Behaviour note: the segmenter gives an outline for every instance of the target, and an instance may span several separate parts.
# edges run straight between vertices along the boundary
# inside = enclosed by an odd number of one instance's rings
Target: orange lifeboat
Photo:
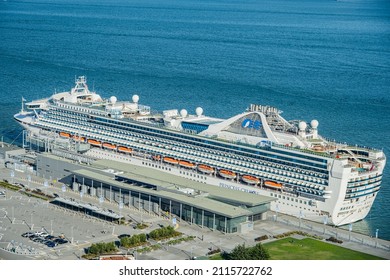
[[[177,165],[179,161],[176,159],[169,157],[164,157],[163,160],[164,162],[176,165],[176,163]]]
[[[188,161],[183,160],[179,160],[179,165],[186,168],[194,169],[197,166],[193,163]]]
[[[253,176],[248,175],[244,175],[241,177],[242,181],[243,181],[248,184],[259,184],[260,182],[261,181],[257,178]]]
[[[85,138],[83,137],[79,137],[81,136],[74,135],[72,138],[77,141],[84,142],[85,140]]]
[[[118,149],[119,152],[130,153],[132,152],[132,149],[127,147],[121,146],[119,146]]]
[[[70,138],[71,136],[71,134],[64,132],[60,132],[59,134],[61,137]]]
[[[207,165],[201,164],[199,165],[198,166],[198,170],[203,173],[209,174],[214,172],[214,168],[211,167]]]
[[[283,188],[282,187],[282,185],[283,184],[272,181],[265,181],[264,184],[267,187],[279,189]]]
[[[88,141],[87,142],[93,146],[99,146],[100,147],[101,146],[101,142],[93,139],[88,139]]]
[[[219,171],[219,175],[223,177],[228,179],[232,179],[236,178],[236,173],[233,173],[235,172],[228,170],[222,169],[220,170]]]
[[[116,149],[116,145],[115,145],[108,143],[103,143],[103,147],[109,149],[115,150]]]

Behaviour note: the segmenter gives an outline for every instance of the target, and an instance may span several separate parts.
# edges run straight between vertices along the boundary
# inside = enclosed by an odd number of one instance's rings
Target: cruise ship
[[[241,191],[276,198],[271,204],[271,210],[275,211],[276,215],[281,213],[336,226],[348,224],[361,220],[367,215],[381,187],[382,174],[386,161],[383,151],[377,149],[341,143],[321,137],[318,131],[319,123],[316,119],[309,122],[301,121],[287,121],[281,115],[281,111],[275,107],[252,104],[241,114],[225,119],[206,116],[201,107],[195,109],[193,115],[184,110],[172,109],[159,112],[152,111],[150,107],[140,104],[138,95],[132,96],[132,101],[118,101],[115,96],[105,99],[95,92],[89,90],[84,76],[76,78],[74,87],[68,92],[55,93],[50,97],[22,104],[22,110],[13,117],[33,136],[63,143],[74,144],[81,143],[88,148],[79,152],[92,158],[101,159],[110,159],[148,167],[219,187],[237,190],[237,196]]]

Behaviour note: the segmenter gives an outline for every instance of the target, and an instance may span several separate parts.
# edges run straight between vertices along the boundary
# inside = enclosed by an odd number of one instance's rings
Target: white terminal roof
[[[254,213],[244,208],[246,207],[252,207],[269,203],[275,199],[264,196],[246,193],[241,191],[232,190],[219,187],[198,182],[177,176],[168,174],[164,172],[144,167],[108,160],[99,160],[92,164],[93,170],[82,169],[72,172],[77,175],[95,180],[110,185],[155,196],[173,200],[222,215],[231,218],[242,216],[248,216]],[[131,184],[115,180],[116,176],[150,185],[156,186],[158,190],[143,187],[138,185]],[[180,189],[185,190],[194,189],[194,195],[187,192],[179,192]],[[110,168],[110,172],[106,171]],[[243,207],[235,206],[242,205]]]

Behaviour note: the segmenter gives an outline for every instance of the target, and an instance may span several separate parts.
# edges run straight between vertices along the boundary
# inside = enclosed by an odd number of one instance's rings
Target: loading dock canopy
[[[102,209],[94,205],[87,203],[80,202],[73,199],[69,199],[58,197],[52,201],[53,204],[69,206],[78,210],[76,211],[82,211],[87,210],[90,215],[109,218],[113,220],[118,220],[124,217],[123,215],[120,215],[110,210],[108,210]]]

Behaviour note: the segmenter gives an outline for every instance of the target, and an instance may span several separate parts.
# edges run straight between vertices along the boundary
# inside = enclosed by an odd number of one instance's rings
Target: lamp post
[[[378,239],[378,235],[379,229],[376,229],[375,236],[376,240],[375,245],[375,249],[377,247]]]
[[[33,213],[35,212],[32,212],[31,215],[31,222],[30,227],[32,231],[33,229]]]
[[[324,231],[324,235],[325,235],[326,227],[328,220],[328,216],[323,216]]]
[[[303,214],[302,210],[300,210],[299,215],[299,227],[301,230],[301,220],[303,216]]]
[[[349,226],[349,241],[351,241],[351,235],[352,227],[352,223],[350,223]]]
[[[11,170],[10,175],[10,176],[12,180],[11,179],[12,184],[14,184],[14,180],[15,174],[14,170]]]
[[[119,213],[120,218],[119,216],[119,220],[120,222],[122,217],[121,213],[123,206],[124,205],[122,201],[120,201],[119,206],[119,211],[120,215]]]

